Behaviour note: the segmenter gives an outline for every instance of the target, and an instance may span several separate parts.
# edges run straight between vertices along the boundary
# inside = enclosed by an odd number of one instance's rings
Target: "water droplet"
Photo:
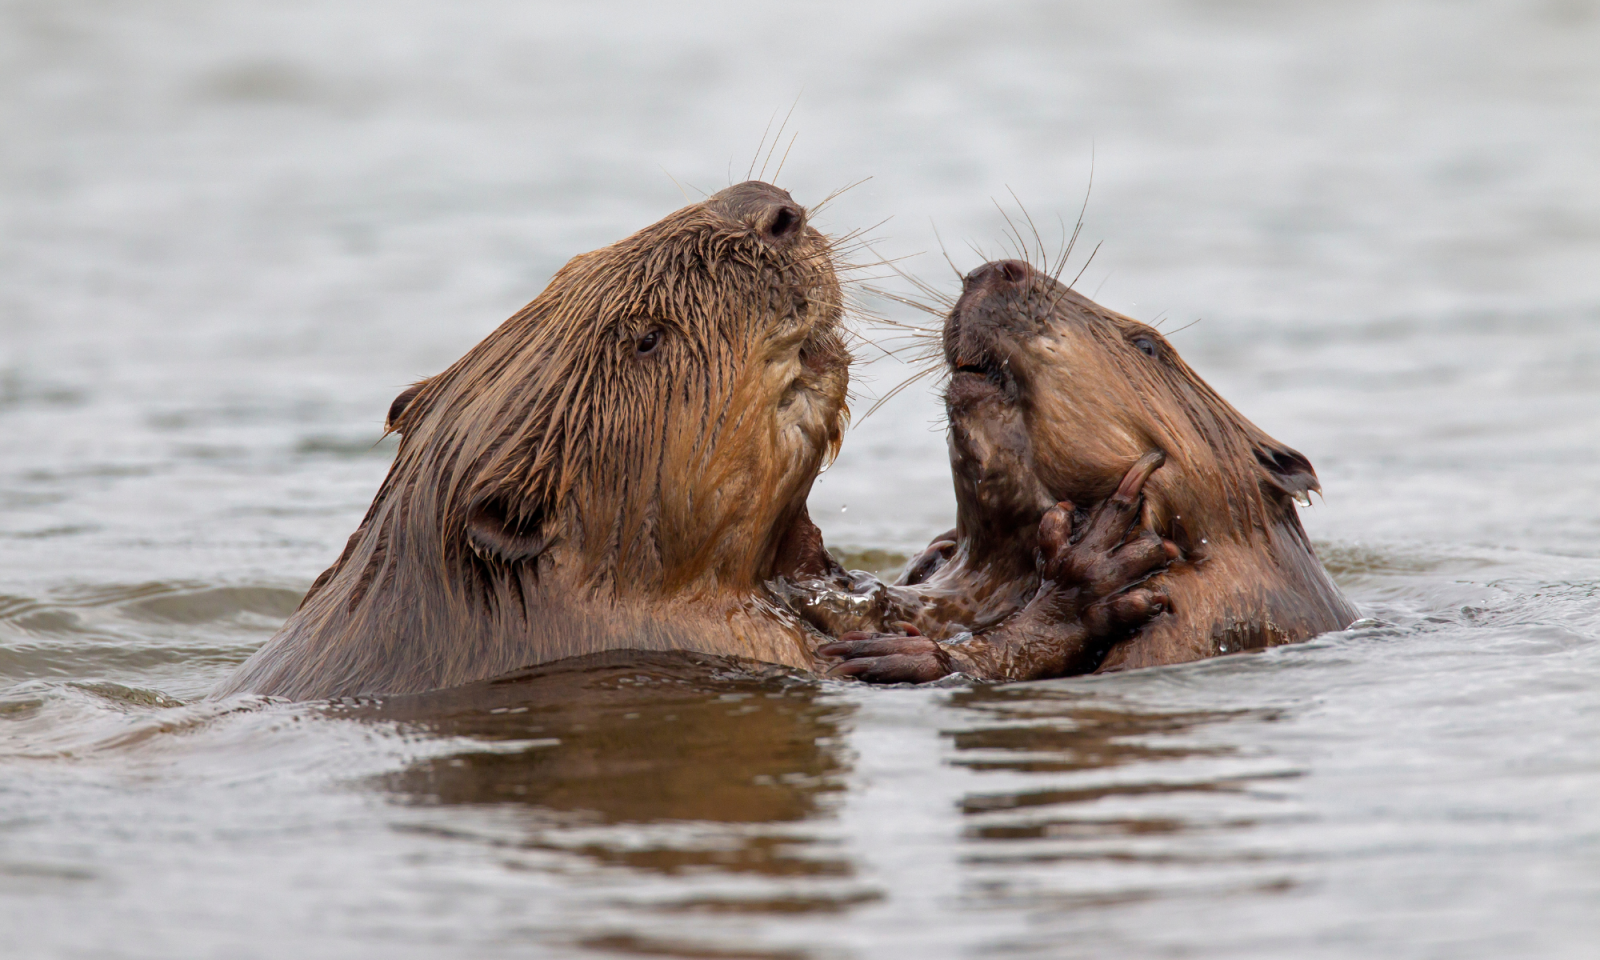
[[[841,508],[841,513],[844,513],[848,511],[848,506],[846,505],[842,505]]]

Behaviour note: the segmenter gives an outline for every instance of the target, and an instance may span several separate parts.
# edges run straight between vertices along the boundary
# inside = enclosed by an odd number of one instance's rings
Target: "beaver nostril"
[[[1025,264],[1014,260],[1007,260],[1000,264],[1000,271],[1004,279],[1012,283],[1019,283],[1027,277],[1027,268]]]
[[[798,233],[804,226],[804,213],[793,205],[778,205],[768,216],[760,231],[767,240],[776,242],[786,240]]]

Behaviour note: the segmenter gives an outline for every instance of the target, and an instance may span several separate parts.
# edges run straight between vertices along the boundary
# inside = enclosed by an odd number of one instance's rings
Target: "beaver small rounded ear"
[[[404,432],[402,419],[405,412],[415,398],[427,384],[431,377],[415,383],[400,393],[392,402],[386,417],[384,428],[385,433]]]
[[[1265,474],[1262,485],[1283,494],[1300,499],[1306,498],[1311,491],[1320,491],[1320,483],[1310,462],[1304,455],[1295,450],[1277,443],[1258,443],[1255,448],[1255,455]]]
[[[539,508],[530,514],[513,510],[502,495],[493,492],[479,494],[469,504],[466,514],[465,531],[469,545],[480,558],[511,564],[535,559],[551,545],[553,538],[546,533],[544,511]]]

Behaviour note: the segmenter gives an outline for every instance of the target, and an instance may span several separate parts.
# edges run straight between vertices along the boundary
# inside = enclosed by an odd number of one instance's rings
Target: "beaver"
[[[806,512],[805,499],[822,465],[837,452],[847,418],[848,367],[837,251],[787,192],[754,180],[722,191],[612,245],[575,258],[555,274],[546,290],[444,372],[408,387],[391,404],[384,427],[402,438],[391,470],[338,560],[317,579],[284,627],[218,688],[217,695],[251,693],[297,699],[422,692],[487,680],[547,662],[612,650],[686,651],[816,669],[816,646],[828,638],[783,602],[782,583],[843,575]],[[1039,609],[1043,632],[1093,635],[1126,630],[1125,601],[1102,602],[1147,570],[1098,555],[1121,548],[1107,536],[1056,545]],[[1126,516],[1106,514],[1102,526],[1126,524]]]
[[[614,648],[690,650],[810,668],[816,634],[773,599],[763,584],[781,574],[779,548],[796,524],[806,528],[805,500],[820,467],[837,451],[847,419],[848,362],[835,249],[786,191],[754,180],[723,190],[609,246],[571,259],[540,295],[444,371],[397,396],[386,423],[402,439],[390,471],[338,560],[318,578],[285,626],[217,690],[301,699],[416,692],[468,683],[552,660]]]
[[[986,263],[969,274],[943,328],[942,347],[950,379],[946,392],[951,457],[958,504],[958,525],[909,566],[898,589],[994,592],[992,570],[1016,584],[1038,548],[1059,550],[1061,530],[1083,511],[1071,504],[1106,502],[1128,512],[1133,482],[1145,476],[1143,556],[1152,561],[1156,536],[1171,564],[1149,564],[1154,573],[1126,600],[1152,614],[1149,624],[1102,648],[1083,641],[1063,652],[1060,637],[1036,642],[1070,674],[1168,664],[1288,643],[1346,627],[1359,616],[1318,560],[1296,510],[1321,485],[1308,458],[1262,432],[1209,387],[1156,329],[1093,302],[1022,260]],[[869,627],[849,632],[822,651],[845,660],[839,671],[873,681],[926,680],[962,668],[966,639],[888,633]],[[1028,661],[1026,641],[1011,656]],[[1041,539],[1028,536],[1042,517]]]

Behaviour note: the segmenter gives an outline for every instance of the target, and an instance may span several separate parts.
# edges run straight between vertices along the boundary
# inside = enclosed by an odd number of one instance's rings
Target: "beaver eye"
[[[663,336],[663,332],[658,328],[649,331],[636,342],[636,355],[645,356],[655,352]]]
[[[1145,354],[1153,358],[1159,354],[1155,344],[1151,339],[1144,337],[1137,337],[1133,342],[1138,349]]]

